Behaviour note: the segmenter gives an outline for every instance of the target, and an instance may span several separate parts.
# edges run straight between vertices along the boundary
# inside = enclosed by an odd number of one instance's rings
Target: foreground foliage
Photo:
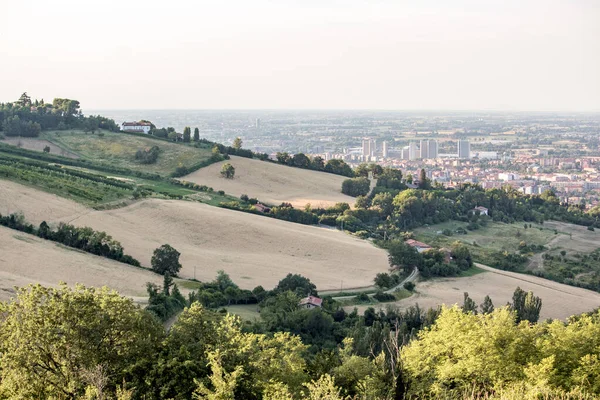
[[[16,299],[0,304],[0,398],[107,399],[363,399],[367,400],[439,398],[455,399],[476,398],[590,398],[600,393],[600,316],[598,312],[571,318],[567,323],[556,321],[534,324],[524,321],[517,324],[515,314],[505,307],[483,314],[464,312],[456,306],[434,314],[427,325],[413,326],[409,315],[390,314],[390,324],[383,330],[380,320],[367,322],[368,316],[360,317],[338,346],[313,351],[304,339],[279,326],[275,331],[257,326],[244,326],[237,317],[213,312],[196,303],[185,309],[167,333],[153,315],[112,291],[81,286],[52,288],[31,285],[18,291]],[[297,312],[297,307],[288,309],[272,305],[271,318],[284,320]],[[287,297],[297,299],[291,291],[278,293],[280,304]],[[416,335],[403,336],[403,332],[430,326]],[[323,310],[303,310],[305,314],[327,312]]]

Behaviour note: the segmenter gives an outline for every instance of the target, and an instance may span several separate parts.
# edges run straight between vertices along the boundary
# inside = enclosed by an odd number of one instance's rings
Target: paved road
[[[418,268],[415,267],[411,274],[397,285],[383,292],[390,294],[396,291],[397,289],[402,288],[405,283],[414,281],[418,276]],[[338,297],[334,297],[335,300],[343,300],[350,299],[355,297],[361,292],[357,292],[356,295],[353,295]],[[375,294],[369,294],[370,298],[371,297]]]

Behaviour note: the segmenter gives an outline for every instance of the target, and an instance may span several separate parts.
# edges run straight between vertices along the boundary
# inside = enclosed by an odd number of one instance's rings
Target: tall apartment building
[[[420,143],[420,158],[423,159],[428,159],[429,157],[429,141],[427,140],[421,140]]]
[[[373,139],[366,138],[362,140],[362,154],[363,160],[368,161],[370,161],[372,157],[376,155],[376,141],[377,140]]]
[[[409,146],[409,160],[414,160],[418,159],[420,155],[418,150],[417,149],[417,144],[414,142],[410,142],[408,148]]]
[[[425,159],[434,159],[438,157],[438,144],[436,140],[420,140],[420,158]]]
[[[458,143],[458,158],[461,159],[469,159],[470,157],[470,142],[467,140],[459,140]]]
[[[428,143],[429,149],[429,159],[434,159],[438,158],[438,144],[437,140],[429,140],[429,145]]]
[[[388,149],[388,145],[387,141],[383,141],[382,146],[382,156],[383,158],[387,158],[389,154]]]

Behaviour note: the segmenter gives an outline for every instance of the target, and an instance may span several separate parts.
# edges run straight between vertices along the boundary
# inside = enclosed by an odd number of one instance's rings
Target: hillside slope
[[[90,160],[107,163],[120,167],[166,175],[172,174],[179,165],[188,167],[209,159],[212,154],[210,150],[166,141],[155,140],[150,137],[139,136],[103,131],[102,135],[98,134],[85,133],[77,130],[59,131],[44,132],[39,140],[47,139],[65,151]],[[153,146],[158,146],[160,151],[157,161],[151,164],[142,164],[135,159],[136,151],[143,149],[147,149]]]
[[[342,194],[341,189],[342,182],[347,178],[342,176],[321,172],[290,167],[278,164],[257,160],[232,156],[230,160],[210,165],[180,179],[212,187],[216,190],[223,190],[229,194],[237,196],[244,194],[258,199],[269,204],[277,205],[283,202],[288,202],[297,207],[304,207],[308,202],[314,207],[323,207],[330,206],[338,202],[345,202],[353,206],[355,198]],[[225,179],[221,177],[220,172],[222,165],[227,162],[231,163],[235,168],[235,179]]]
[[[151,272],[138,268],[62,246],[33,236],[0,226],[0,301],[5,300],[14,295],[13,287],[25,286],[30,283],[38,283],[48,286],[53,286],[63,281],[70,285],[77,283],[98,287],[107,286],[118,291],[122,294],[143,300],[147,298],[146,289],[146,282],[153,282],[160,285],[162,281],[160,276]]]
[[[565,319],[572,315],[590,311],[600,307],[600,294],[586,289],[570,286],[534,276],[499,270],[478,264],[485,272],[468,277],[454,278],[438,278],[418,283],[416,289],[417,293],[409,298],[393,303],[401,309],[405,309],[412,306],[416,303],[423,309],[434,308],[443,304],[450,306],[454,304],[463,305],[463,293],[468,292],[470,297],[478,304],[482,303],[486,295],[490,295],[495,307],[499,308],[512,301],[512,296],[517,286],[526,291],[531,291],[542,299],[542,309],[540,315],[540,321],[549,318]],[[358,306],[359,312],[363,312],[368,306]],[[346,309],[351,310],[353,306]]]
[[[79,226],[89,226],[97,230],[105,231],[121,242],[127,253],[140,260],[144,266],[149,266],[153,250],[167,242],[181,252],[182,277],[199,279],[205,281],[214,279],[218,270],[225,270],[243,288],[253,288],[258,285],[271,288],[288,273],[299,273],[309,278],[321,289],[339,289],[342,284],[345,288],[371,285],[375,275],[388,269],[387,253],[368,242],[334,230],[296,224],[260,216],[222,209],[194,202],[159,200],[145,200],[123,208],[107,211],[82,210],[81,206],[71,201],[15,184],[0,181],[6,194],[0,197],[1,203],[12,197],[9,192],[31,193],[31,201],[25,201],[18,207],[11,203],[11,212],[21,210],[30,222],[38,224],[43,220],[50,222],[68,221]],[[8,208],[4,202],[0,204],[0,210]],[[50,203],[61,206],[46,207]],[[36,210],[45,209],[44,213]]]

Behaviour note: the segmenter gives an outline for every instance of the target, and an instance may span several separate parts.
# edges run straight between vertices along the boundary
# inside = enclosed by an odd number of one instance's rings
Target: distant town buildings
[[[143,133],[148,134],[151,129],[151,123],[147,122],[143,122],[139,121],[141,122],[123,122],[121,125],[121,130],[126,132]]]
[[[470,159],[470,142],[467,140],[459,140],[458,143],[458,158],[463,159]]]

